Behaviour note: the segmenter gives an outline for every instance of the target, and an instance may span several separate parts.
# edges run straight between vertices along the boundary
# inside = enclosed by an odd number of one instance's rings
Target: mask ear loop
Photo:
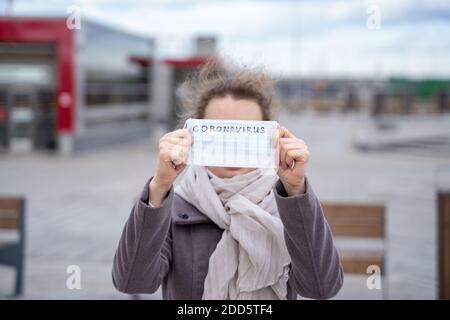
[[[184,127],[183,125],[183,129],[186,129],[188,125],[188,123],[191,119],[192,118],[188,118],[185,122]]]

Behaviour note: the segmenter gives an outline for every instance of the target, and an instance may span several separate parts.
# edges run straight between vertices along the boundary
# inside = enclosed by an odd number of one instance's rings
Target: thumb
[[[287,128],[283,126],[284,127],[280,127],[280,137],[282,138],[286,137],[291,138],[295,138],[295,134],[294,136]]]

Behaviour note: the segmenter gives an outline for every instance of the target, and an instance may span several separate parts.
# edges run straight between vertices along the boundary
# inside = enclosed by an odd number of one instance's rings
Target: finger
[[[182,140],[183,138],[186,142],[186,145],[191,146],[193,143],[193,139],[192,134],[188,131],[186,130],[188,129],[184,129],[185,131],[186,132],[182,133]]]
[[[166,161],[166,164],[176,171],[177,171],[177,172],[182,170],[182,169],[187,166],[186,165],[185,163],[176,164],[172,161]]]
[[[295,149],[304,150],[308,150],[307,146],[305,145],[300,144],[296,143],[291,143],[287,144],[284,144],[282,145],[284,149],[289,150]]]
[[[282,169],[286,169],[287,167],[285,160],[287,151],[285,147],[280,145],[280,151],[279,162]]]
[[[176,172],[179,172],[183,170],[186,166],[186,164],[179,164],[181,165],[176,165],[174,168]]]
[[[176,130],[167,134],[167,137],[185,139],[192,143],[192,136],[190,132],[186,129],[179,129],[177,130]]]
[[[281,136],[282,138],[286,137],[291,138],[296,138],[295,135],[292,134],[287,128],[283,127],[279,128],[281,129]]]
[[[273,148],[277,148],[279,143],[280,135],[280,130],[278,129],[274,131],[272,135],[272,146]]]
[[[285,157],[283,159],[286,167],[287,168],[285,169],[290,168],[292,167],[292,163],[295,162],[294,157],[293,159],[291,155],[290,154],[292,153],[291,150],[286,150]]]
[[[170,136],[170,137],[165,138],[164,142],[165,141],[168,142],[174,145],[185,146],[189,146],[191,145],[191,141],[189,139],[177,137]]]
[[[189,152],[189,147],[178,145],[171,144],[170,142],[165,142],[163,141],[160,145],[160,156],[163,161],[170,162],[175,162],[175,164],[178,164],[184,160],[186,160]]]
[[[180,130],[176,130],[176,136],[184,139],[190,139],[192,135],[191,134],[188,129],[178,129]]]
[[[186,162],[187,160],[189,149],[186,147],[178,145],[173,145],[170,153],[171,157],[170,157],[172,162],[176,165],[179,165]]]
[[[160,156],[162,160],[170,160],[170,152],[172,144],[166,141],[161,141],[159,145],[159,150]]]
[[[294,149],[292,150],[287,151],[286,158],[286,162],[289,166],[292,162],[293,161],[305,163],[308,162],[310,156],[309,151],[305,150]]]
[[[297,138],[283,137],[280,138],[280,143],[295,143],[304,144],[306,145],[305,141],[301,139]]]
[[[174,169],[176,169],[176,165],[170,160],[167,160],[165,161],[166,165],[167,165],[173,168]]]
[[[181,137],[187,135],[185,134],[190,132],[188,130],[183,128],[184,129],[178,129],[168,133],[168,135],[176,137]]]

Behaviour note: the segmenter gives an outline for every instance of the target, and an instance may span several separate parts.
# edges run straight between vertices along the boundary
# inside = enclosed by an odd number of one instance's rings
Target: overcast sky
[[[285,75],[324,76],[370,76],[450,77],[450,0],[374,0],[370,1],[352,0],[333,1],[325,0],[246,0],[242,1],[228,0],[66,0],[14,0],[13,15],[67,15],[67,7],[73,4],[80,6],[82,16],[126,30],[157,37],[158,55],[187,55],[191,49],[189,39],[199,34],[218,36],[220,53],[242,62],[265,65],[276,74]],[[367,27],[367,20],[376,16],[371,14],[374,4],[380,11],[380,29],[375,29]],[[0,6],[3,15],[7,0],[0,0]]]

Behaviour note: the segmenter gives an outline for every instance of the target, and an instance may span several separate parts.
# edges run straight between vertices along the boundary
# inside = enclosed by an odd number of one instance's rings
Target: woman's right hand
[[[160,206],[173,183],[186,166],[187,159],[192,142],[192,138],[190,132],[186,129],[180,129],[166,134],[159,140],[159,156],[156,173],[149,185],[149,200],[153,206]]]

